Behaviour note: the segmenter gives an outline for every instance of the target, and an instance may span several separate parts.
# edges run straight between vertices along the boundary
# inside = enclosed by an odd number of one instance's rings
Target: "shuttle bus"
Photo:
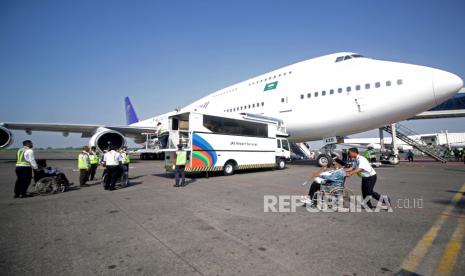
[[[287,137],[286,128],[282,120],[255,114],[215,115],[194,111],[190,112],[181,112],[169,117],[169,137],[167,147],[164,151],[165,155],[165,167],[166,171],[172,171],[177,145],[182,144],[184,150],[188,152],[188,160],[185,171],[189,173],[216,171],[221,171],[226,175],[232,175],[237,170],[265,168],[273,168],[284,169],[290,158],[290,147]]]

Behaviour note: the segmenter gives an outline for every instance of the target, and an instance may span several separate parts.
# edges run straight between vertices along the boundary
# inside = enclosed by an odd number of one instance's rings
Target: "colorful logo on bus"
[[[213,148],[207,141],[197,134],[193,132],[193,146],[192,159],[192,163],[191,167],[211,167],[215,165],[217,160],[217,155]]]

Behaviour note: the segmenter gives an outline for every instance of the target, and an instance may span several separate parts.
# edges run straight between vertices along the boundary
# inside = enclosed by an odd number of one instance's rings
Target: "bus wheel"
[[[332,162],[332,160],[328,155],[324,154],[320,154],[317,158],[317,162],[318,166],[322,167],[329,166],[327,167],[331,166]]]
[[[285,169],[286,165],[286,164],[285,160],[281,158],[281,159],[278,160],[277,164],[277,168],[281,170],[284,169]]]
[[[229,161],[224,165],[223,169],[223,173],[226,177],[227,176],[234,174],[235,168],[235,166],[233,162]]]

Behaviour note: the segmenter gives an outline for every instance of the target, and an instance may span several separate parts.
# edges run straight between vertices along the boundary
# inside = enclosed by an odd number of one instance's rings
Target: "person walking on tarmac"
[[[79,154],[78,159],[78,168],[80,172],[79,180],[80,186],[81,187],[86,187],[90,185],[86,184],[89,178],[90,163],[89,162],[89,148],[88,146],[84,146],[81,153]]]
[[[121,154],[115,150],[117,148],[113,147],[112,146],[111,150],[104,154],[104,164],[107,175],[105,179],[104,188],[106,190],[115,190],[115,187],[118,177],[120,173],[120,162],[122,161]]]
[[[127,147],[125,146],[123,146],[120,152],[122,161],[121,161],[123,168],[123,170],[127,172],[128,173],[129,171],[130,157],[128,153],[127,152]]]
[[[373,145],[369,145],[367,150],[365,151],[364,152],[363,156],[371,163],[377,162],[376,161],[376,153],[373,147]]]
[[[100,157],[97,151],[95,146],[92,146],[89,155],[89,162],[90,166],[89,175],[89,180],[92,181],[94,180],[99,162],[100,161]]]
[[[407,153],[407,156],[408,162],[413,162],[414,160],[414,152],[413,154],[412,150],[409,149]]]
[[[38,169],[38,166],[34,156],[33,147],[33,143],[29,140],[25,140],[23,143],[23,148],[21,148],[17,151],[16,172],[17,178],[14,189],[14,198],[19,198],[17,197],[23,198],[28,196],[27,191],[31,181],[32,177],[32,171]]]
[[[174,171],[175,175],[175,183],[174,187],[181,187],[185,186],[185,166],[187,162],[187,152],[182,149],[182,144],[177,144],[178,149],[176,152],[175,163],[175,167]],[[180,181],[180,177],[181,179],[181,184]]]
[[[348,153],[350,158],[354,159],[352,168],[346,169],[347,175],[349,177],[355,174],[362,178],[362,182],[361,186],[362,190],[362,195],[364,200],[369,196],[379,201],[381,197],[378,193],[374,191],[374,187],[376,183],[377,179],[376,171],[372,167],[366,158],[360,155],[357,148],[350,148]],[[370,209],[374,208],[369,198],[366,204]],[[383,208],[389,207],[385,205]],[[388,200],[390,202],[389,197]]]

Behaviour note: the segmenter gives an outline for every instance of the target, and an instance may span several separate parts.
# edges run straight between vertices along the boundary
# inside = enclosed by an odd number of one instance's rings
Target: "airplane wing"
[[[100,129],[106,128],[112,130],[119,132],[125,136],[130,137],[140,136],[143,133],[151,132],[155,131],[155,127],[145,127],[123,126],[107,126],[103,125],[81,124],[66,124],[44,123],[11,123],[7,122],[5,123],[0,123],[0,125],[10,130],[25,130],[29,135],[33,131],[42,131],[57,132],[61,132],[65,134],[72,133],[81,133],[83,137],[90,137],[96,132]]]

